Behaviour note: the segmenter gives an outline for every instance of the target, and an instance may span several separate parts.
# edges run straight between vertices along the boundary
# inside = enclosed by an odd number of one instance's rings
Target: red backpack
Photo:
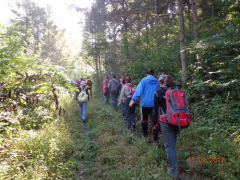
[[[166,104],[167,108],[165,117],[166,115],[167,122],[171,124],[182,128],[185,128],[189,126],[191,121],[191,116],[190,112],[188,108],[187,101],[184,91],[181,90],[177,88],[171,88],[173,89],[168,89],[165,94]],[[163,111],[162,113],[164,114]]]
[[[128,88],[127,98],[132,98],[135,92],[135,90],[136,88],[134,84],[124,84],[129,87]],[[138,100],[133,104],[139,104],[139,100]]]

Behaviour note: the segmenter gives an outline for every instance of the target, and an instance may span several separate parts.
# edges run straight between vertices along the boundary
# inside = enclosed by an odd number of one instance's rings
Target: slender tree
[[[189,0],[191,7],[193,15],[194,27],[194,35],[197,39],[199,37],[198,28],[198,17],[197,13],[195,0]]]
[[[187,56],[187,52],[185,38],[185,29],[184,20],[184,16],[183,12],[184,12],[183,0],[178,0],[178,4],[179,18],[179,29],[180,45],[181,60],[182,64],[182,81],[185,82],[188,78],[188,71]]]

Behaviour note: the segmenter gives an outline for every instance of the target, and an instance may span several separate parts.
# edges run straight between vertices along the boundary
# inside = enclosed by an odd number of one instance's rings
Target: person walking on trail
[[[134,130],[136,128],[135,117],[135,111],[136,105],[134,104],[133,103],[132,107],[128,106],[131,100],[133,91],[132,89],[136,87],[135,86],[134,84],[131,84],[131,79],[128,75],[126,78],[126,83],[123,87],[121,91],[119,99],[119,103],[124,102],[126,102],[127,106],[126,105],[127,122],[127,129],[130,130]]]
[[[110,94],[111,94],[113,106],[115,111],[119,110],[118,109],[117,104],[117,99],[116,99],[118,95],[119,91],[118,88],[119,82],[116,78],[116,75],[113,75],[111,80],[110,80],[108,85]]]
[[[176,141],[177,143],[177,133],[179,132],[179,128],[176,126],[170,125],[167,121],[165,117],[161,114],[160,119],[159,117],[160,123],[160,128],[162,133],[165,149],[167,154],[168,162],[170,168],[168,172],[169,174],[177,180],[179,179],[179,172],[177,162]],[[154,98],[153,117],[153,129],[157,129],[159,127],[158,118],[159,108],[161,108],[165,115],[166,113],[166,100],[164,97],[166,92],[168,88],[172,88],[175,87],[174,80],[172,76],[163,74],[158,79],[160,87],[154,94]],[[157,141],[157,137],[155,140]]]
[[[86,83],[85,81],[81,81],[81,83],[79,87],[78,86],[79,92],[76,92],[76,100],[80,107],[80,117],[83,123],[87,122],[86,121],[87,107],[88,103],[88,99],[89,95],[87,91],[86,90]],[[79,95],[82,94],[86,96],[86,95],[87,94],[87,97],[85,99],[87,100],[83,100],[83,101],[79,99]],[[82,93],[80,92],[84,91],[87,93]]]
[[[123,99],[120,101],[119,99],[119,107],[122,106],[123,119],[126,120],[127,120],[126,108],[126,104],[124,96]],[[120,81],[120,83],[118,87],[119,91],[119,95],[120,94],[122,89],[123,89],[123,87],[125,84],[125,78],[121,78]]]
[[[81,83],[82,79],[82,78],[78,80],[76,80],[76,87],[79,87]]]
[[[108,86],[109,82],[109,76],[105,76],[105,78],[102,83],[102,88],[104,96],[104,100],[106,103],[110,103],[108,102],[109,100],[109,90]]]
[[[135,102],[141,97],[141,105],[140,103],[141,109],[141,121],[143,133],[143,138],[146,139],[148,135],[148,118],[149,114],[151,117],[153,106],[154,97],[154,93],[159,87],[158,80],[152,75],[154,75],[154,71],[153,69],[149,69],[146,73],[147,77],[143,78],[140,82],[136,89],[135,93],[132,98],[132,99],[129,104],[130,107],[132,107]]]
[[[89,92],[87,93],[92,96],[92,84],[93,84],[91,79],[89,78],[91,77],[87,77],[86,82],[86,88],[88,89],[85,89]]]

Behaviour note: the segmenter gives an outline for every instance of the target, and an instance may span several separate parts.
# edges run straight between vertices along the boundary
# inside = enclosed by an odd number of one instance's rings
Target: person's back
[[[87,76],[86,83],[86,87],[88,88],[92,88],[92,84],[93,84],[91,79],[88,77]]]
[[[146,139],[148,132],[148,118],[149,114],[151,117],[153,107],[154,97],[154,92],[159,88],[158,79],[153,76],[154,74],[154,70],[151,69],[147,71],[147,77],[143,78],[140,82],[136,89],[135,93],[132,98],[132,99],[129,104],[130,108],[141,96],[141,110],[142,118],[141,122],[142,122],[143,133],[143,137],[145,137]]]
[[[179,179],[179,172],[177,160],[177,151],[176,147],[177,139],[177,134],[179,131],[178,127],[176,125],[175,127],[167,123],[165,115],[167,107],[166,106],[166,102],[165,95],[168,88],[174,88],[175,86],[174,80],[172,76],[162,74],[159,78],[159,83],[161,87],[161,88],[156,91],[154,95],[153,125],[153,129],[154,131],[160,128],[162,133],[165,149],[167,154],[168,162],[170,168],[168,172],[174,179]],[[157,143],[158,138],[156,133],[156,135],[154,139]],[[159,112],[161,115],[159,117]],[[159,111],[161,108],[160,112]]]
[[[113,75],[113,78],[109,81],[109,85],[108,86],[111,93],[118,94],[119,81],[117,80],[115,75]]]
[[[87,91],[86,90],[86,83],[85,81],[81,81],[81,83],[79,87],[78,86],[79,92],[77,92],[76,97],[76,101],[78,102],[80,109],[80,118],[81,118],[83,123],[87,122],[86,121],[87,107],[88,102],[87,101],[81,102],[78,101],[78,95],[79,95],[81,91],[86,91],[86,92],[89,98],[89,95]]]
[[[122,113],[124,121],[125,120],[127,120],[126,108],[126,104],[125,99],[120,99],[119,102],[119,106],[118,107],[122,106],[122,112],[124,113]],[[121,92],[125,84],[125,78],[121,78],[120,81],[119,85],[118,86],[119,94],[121,94]]]
[[[131,79],[128,75],[126,78],[126,83],[123,87],[120,96],[119,101],[122,101],[124,99],[126,103],[126,107],[127,121],[127,129],[130,130],[134,130],[136,128],[135,124],[135,110],[136,106],[134,103],[131,107],[128,105],[131,100],[132,96],[134,93],[135,85],[133,84],[131,84]]]
[[[117,106],[117,102],[116,98],[117,98],[119,92],[118,88],[119,84],[119,81],[117,80],[115,75],[113,75],[111,80],[109,82],[109,86],[108,84],[109,89],[112,99],[113,106],[116,111],[117,111],[118,107]]]
[[[158,82],[156,78],[155,77],[151,75],[152,76],[148,76],[142,79],[140,83],[137,87],[134,95],[132,99],[134,102],[138,100],[141,96],[141,106],[144,107],[153,107],[154,92],[159,88]]]
[[[107,76],[105,76],[105,78],[102,83],[102,88],[104,96],[104,100],[107,104],[109,100],[109,90],[108,86],[109,82],[109,77]]]
[[[91,79],[88,77],[87,76],[86,83],[87,92],[92,96],[92,84],[93,84]]]

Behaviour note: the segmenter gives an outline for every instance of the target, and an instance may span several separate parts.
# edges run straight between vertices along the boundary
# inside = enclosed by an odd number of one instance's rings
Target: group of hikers
[[[180,124],[180,120],[188,119],[187,120],[189,124],[191,120],[189,116],[184,114],[188,114],[184,112],[179,113],[174,121],[179,123],[175,126],[170,124],[168,118],[169,114],[168,112],[170,107],[166,99],[166,95],[169,94],[168,90],[176,88],[173,77],[169,75],[164,74],[160,75],[158,79],[154,76],[154,69],[150,69],[146,72],[146,76],[141,80],[137,86],[131,83],[131,77],[127,76],[118,80],[114,74],[110,80],[109,76],[105,76],[105,78],[102,83],[102,88],[104,96],[104,102],[109,103],[110,95],[112,100],[112,104],[115,111],[118,111],[121,107],[123,119],[127,121],[127,129],[131,131],[135,130],[136,126],[135,115],[135,111],[136,107],[140,105],[141,119],[142,133],[142,137],[145,141],[148,136],[148,127],[149,123],[148,120],[151,119],[152,128],[152,132],[153,142],[157,145],[159,132],[161,132],[163,139],[165,148],[167,155],[169,166],[170,168],[168,172],[174,179],[179,179],[179,172],[177,162],[177,154],[176,150],[177,134],[181,131]],[[79,91],[76,95],[76,100],[78,101],[80,108],[80,115],[83,122],[85,122],[86,118],[87,102],[79,102],[79,97],[81,92],[85,90],[87,95],[89,95],[86,86],[86,81],[81,81],[79,87]],[[180,102],[180,106],[184,106],[185,96],[182,90],[176,91],[178,94],[174,94],[178,97],[170,98],[176,106]],[[119,96],[118,103],[117,102],[118,95]]]
[[[176,149],[177,133],[179,133],[180,129],[178,126],[173,126],[167,122],[166,116],[166,112],[167,108],[165,96],[166,92],[169,88],[175,88],[174,80],[172,76],[164,74],[160,75],[158,79],[154,76],[154,71],[155,70],[151,69],[146,72],[146,77],[143,78],[137,86],[131,83],[131,76],[126,76],[125,78],[121,78],[120,81],[117,80],[115,75],[113,75],[111,81],[107,75],[102,83],[104,98],[105,102],[108,103],[110,94],[111,95],[113,107],[115,111],[118,111],[118,107],[122,106],[122,111],[123,119],[127,120],[127,130],[133,130],[136,128],[135,115],[135,111],[136,107],[140,105],[141,119],[142,131],[142,135],[143,139],[147,139],[148,135],[148,127],[149,123],[148,120],[151,119],[152,129],[152,133],[153,141],[157,144],[159,131],[161,132],[163,139],[165,147],[170,168],[168,173],[175,179],[179,179],[179,173],[177,163],[177,154]],[[117,107],[117,100],[118,94],[120,93],[118,101],[119,103]]]

